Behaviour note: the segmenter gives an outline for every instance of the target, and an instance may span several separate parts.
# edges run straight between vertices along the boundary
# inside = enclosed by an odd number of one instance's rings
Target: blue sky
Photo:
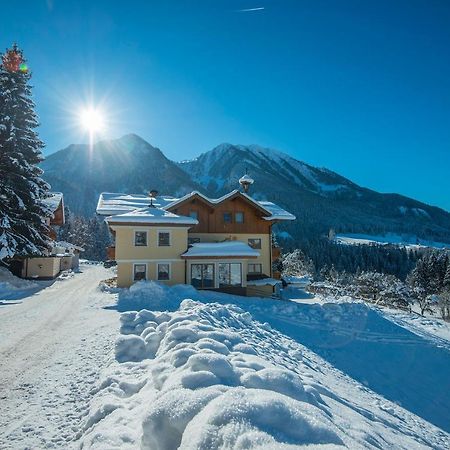
[[[34,93],[41,122],[40,135],[47,144],[47,154],[73,143],[86,142],[87,138],[78,125],[78,110],[93,102],[108,114],[107,137],[117,137],[130,132],[137,133],[175,160],[192,158],[222,142],[255,143],[284,151],[303,161],[333,170],[364,186],[383,192],[398,192],[450,210],[450,1],[413,1],[279,0],[139,1],[28,0],[19,2],[2,2],[1,50],[16,40],[24,50],[33,74]],[[240,11],[252,8],[265,8],[255,11]]]

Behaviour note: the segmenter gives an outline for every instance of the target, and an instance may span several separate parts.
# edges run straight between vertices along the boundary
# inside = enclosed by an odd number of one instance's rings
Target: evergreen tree
[[[82,257],[89,260],[102,261],[106,260],[106,248],[110,245],[111,240],[107,225],[104,221],[100,220],[96,217],[88,218],[81,216],[75,216],[66,206],[65,211],[66,223],[58,230],[58,240],[65,241],[76,245],[84,249]]]
[[[445,274],[443,283],[444,287],[444,290],[450,292],[450,258],[448,258],[447,265],[446,273]]]
[[[30,76],[22,52],[15,45],[2,55],[0,67],[0,261],[15,256],[42,255],[49,246],[48,228],[45,220],[51,214],[48,208],[42,201],[48,194],[49,185],[41,178],[42,170],[37,166],[43,159],[41,151],[44,146],[43,142],[39,139],[35,129],[38,125],[37,117],[34,111],[35,106],[31,98]]]

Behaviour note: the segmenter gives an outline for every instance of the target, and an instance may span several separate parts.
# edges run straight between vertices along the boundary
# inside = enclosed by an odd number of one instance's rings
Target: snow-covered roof
[[[59,192],[51,192],[47,198],[43,199],[44,203],[49,206],[52,212],[55,212],[61,203],[63,199],[63,193]]]
[[[265,217],[262,219],[269,220],[295,220],[296,218],[295,216],[274,203],[269,201],[258,201],[259,204],[265,209],[269,211],[271,215],[269,217]]]
[[[268,215],[262,218],[267,221],[280,220],[295,220],[295,216],[277,205],[269,201],[257,201],[247,194],[243,193],[238,190],[234,190],[223,196],[218,198],[210,198],[198,191],[194,191],[179,198],[175,198],[170,196],[158,196],[152,199],[150,197],[143,195],[112,193],[101,193],[99,199],[97,209],[97,214],[110,216],[124,213],[148,206],[151,200],[154,206],[167,210],[183,202],[196,195],[200,197],[208,203],[212,205],[216,205],[237,194],[240,194]]]
[[[185,253],[181,255],[184,258],[196,258],[219,257],[228,257],[257,258],[260,254],[258,251],[250,247],[247,243],[240,241],[224,241],[226,242],[214,243],[194,243]]]
[[[131,223],[154,224],[167,224],[190,225],[194,225],[198,224],[198,221],[192,217],[182,216],[172,213],[161,208],[154,207],[148,206],[150,207],[141,208],[121,214],[110,216],[105,219],[110,224]]]
[[[109,216],[128,212],[149,206],[151,201],[157,208],[164,207],[176,200],[174,197],[166,196],[159,196],[155,198],[152,198],[146,195],[115,193],[101,193],[97,205],[97,214]]]
[[[76,250],[80,251],[84,251],[84,248],[81,247],[71,243],[64,241],[55,241],[53,245],[54,247],[63,248],[71,250],[75,249]]]

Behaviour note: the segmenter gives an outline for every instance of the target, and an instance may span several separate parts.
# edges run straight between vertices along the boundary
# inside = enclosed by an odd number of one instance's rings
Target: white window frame
[[[162,248],[165,247],[171,247],[172,245],[172,234],[171,230],[167,230],[161,229],[162,230],[157,230],[157,246]],[[169,245],[160,245],[159,237],[160,233],[168,233],[169,235]]]
[[[142,229],[134,229],[133,232],[133,246],[136,247],[148,247],[149,245],[149,234],[148,230]],[[144,233],[146,233],[146,245],[136,245],[136,234],[137,232]]]
[[[262,263],[248,263],[247,269],[248,273],[249,274],[262,274],[263,272],[263,270]],[[250,266],[260,266],[260,269],[262,269],[258,272],[254,271],[250,271]]]
[[[156,277],[157,281],[170,281],[172,278],[172,274],[171,263],[166,261],[158,261],[156,264]],[[168,270],[169,268],[168,275],[168,279],[159,279],[159,265],[163,265],[162,264],[168,265]]]
[[[140,265],[144,265],[145,267],[145,279],[144,281],[148,281],[148,264],[144,262],[134,262],[132,265],[132,278],[133,282],[136,282],[141,281],[143,280],[136,280],[135,277],[135,266]]]

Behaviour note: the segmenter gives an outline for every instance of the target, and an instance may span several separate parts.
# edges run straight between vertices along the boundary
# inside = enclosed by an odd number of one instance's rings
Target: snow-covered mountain
[[[314,167],[279,151],[254,145],[242,145],[222,144],[193,160],[176,163],[166,158],[162,152],[136,135],[130,134],[116,140],[102,141],[96,144],[92,150],[86,145],[72,145],[49,156],[42,166],[45,171],[44,177],[52,185],[52,189],[64,192],[67,204],[73,211],[89,215],[94,212],[99,193],[103,191],[134,193],[145,193],[152,187],[166,194],[176,195],[199,189],[209,195],[220,195],[238,187],[238,180],[247,170],[255,182],[251,189],[251,195],[258,199],[272,200],[295,214],[299,220],[283,226],[285,231],[296,240],[305,235],[322,234],[333,228],[338,232],[380,234],[390,232],[442,242],[450,242],[450,213],[440,209],[397,194],[382,194],[359,186],[338,174],[327,169]]]
[[[264,148],[256,145],[242,145],[222,144],[208,152],[204,153],[194,160],[180,162],[179,166],[196,182],[200,184],[210,193],[219,195],[236,187],[240,177],[247,170],[256,183],[251,188],[251,194],[257,198],[275,201],[295,214],[299,220],[295,223],[285,225],[287,229],[294,237],[311,227],[323,233],[332,227],[339,231],[378,233],[392,232],[436,239],[438,237],[446,242],[450,242],[450,214],[443,210],[397,194],[382,194],[359,186],[331,170],[314,167],[276,150]]]
[[[72,211],[87,215],[94,214],[99,194],[105,192],[145,193],[152,189],[163,190],[174,195],[183,194],[199,187],[191,178],[174,163],[165,157],[163,153],[135,134],[130,134],[116,140],[106,140],[96,143],[92,149],[87,145],[72,145],[49,156],[42,164],[45,173],[44,177],[51,185],[53,190],[58,190],[64,193],[66,203]]]
[[[343,177],[326,169],[316,168],[305,163],[297,160],[286,154],[275,150],[261,147],[257,145],[235,145],[224,143],[193,160],[180,162],[179,166],[189,174],[194,179],[210,191],[222,192],[235,188],[238,180],[247,169],[253,177],[274,184],[281,182],[287,183],[314,193],[327,196],[331,193],[347,192],[359,188],[355,184]],[[259,191],[257,185],[255,191]]]

